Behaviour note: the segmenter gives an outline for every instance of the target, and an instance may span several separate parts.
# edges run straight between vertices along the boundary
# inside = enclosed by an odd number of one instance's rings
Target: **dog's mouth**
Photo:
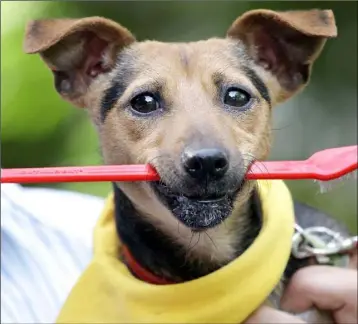
[[[202,231],[216,226],[222,223],[225,219],[231,215],[233,208],[234,202],[238,194],[242,189],[245,183],[244,179],[233,189],[231,189],[224,192],[217,193],[194,195],[186,194],[175,191],[163,182],[152,182],[152,186],[156,194],[163,204],[165,204],[167,207],[179,221],[188,227],[193,231]]]

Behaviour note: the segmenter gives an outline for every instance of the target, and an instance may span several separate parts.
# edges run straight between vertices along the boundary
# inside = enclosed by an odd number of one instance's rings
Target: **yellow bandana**
[[[199,279],[183,283],[167,285],[153,285],[136,279],[118,258],[120,246],[115,226],[113,196],[109,198],[95,230],[94,245],[94,258],[72,291],[57,320],[58,323],[220,323],[241,323],[256,309],[263,303],[279,281],[287,264],[291,249],[291,240],[294,229],[294,216],[292,198],[283,181],[260,181],[258,186],[264,218],[261,232],[252,245],[238,258],[219,270]]]

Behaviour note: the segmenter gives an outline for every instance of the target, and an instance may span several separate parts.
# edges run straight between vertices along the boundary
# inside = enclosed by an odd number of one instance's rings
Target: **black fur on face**
[[[215,227],[221,223],[232,214],[234,204],[240,192],[245,184],[245,179],[246,169],[241,158],[237,158],[237,154],[235,160],[231,157],[229,170],[224,177],[217,179],[213,178],[193,179],[184,172],[180,164],[175,163],[173,159],[169,159],[165,156],[161,157],[157,162],[158,166],[157,170],[161,177],[161,181],[151,183],[152,188],[160,200],[172,213],[179,221],[191,229],[195,231],[203,230]]]
[[[158,197],[168,208],[178,220],[193,230],[198,230],[211,228],[216,226],[230,216],[232,212],[234,202],[238,194],[244,183],[243,179],[238,181],[239,186],[235,191],[223,193],[220,195],[203,196],[196,198],[192,198],[183,194],[175,193],[166,185],[160,182],[153,183],[152,186]]]

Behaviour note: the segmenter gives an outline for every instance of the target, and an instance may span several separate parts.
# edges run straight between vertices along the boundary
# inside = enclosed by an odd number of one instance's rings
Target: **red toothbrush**
[[[316,153],[306,160],[300,161],[275,161],[255,162],[251,167],[247,175],[247,179],[281,179],[285,180],[304,179],[311,179],[323,181],[327,181],[337,179],[357,170],[358,162],[358,145],[327,149]],[[1,183],[42,183],[65,182],[93,182],[116,181],[152,181],[159,180],[159,177],[155,170],[149,165],[114,165],[110,166],[58,167],[5,169],[1,169]]]

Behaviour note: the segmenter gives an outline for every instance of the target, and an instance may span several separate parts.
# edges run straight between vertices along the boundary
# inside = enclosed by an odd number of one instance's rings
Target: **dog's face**
[[[250,186],[245,180],[245,176],[252,161],[265,159],[269,152],[272,107],[294,95],[308,82],[312,64],[320,52],[327,38],[336,36],[336,29],[332,11],[277,12],[266,10],[249,11],[236,20],[229,29],[226,38],[187,43],[136,42],[132,34],[125,28],[109,20],[96,17],[73,20],[40,20],[29,23],[25,41],[25,50],[29,53],[39,53],[54,73],[56,90],[66,99],[78,106],[87,108],[98,131],[104,159],[107,164],[126,164],[149,163],[156,168],[161,178],[160,182],[145,184],[120,184],[129,196],[151,195],[160,202],[182,223],[193,230],[207,229],[216,226],[228,217]]]

